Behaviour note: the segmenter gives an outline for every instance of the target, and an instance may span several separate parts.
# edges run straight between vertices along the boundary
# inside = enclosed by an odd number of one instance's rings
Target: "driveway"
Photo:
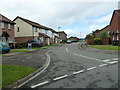
[[[60,47],[57,47],[52,50],[49,52],[50,58],[51,56],[51,61],[49,66],[48,69],[41,74],[39,75],[35,78],[27,83],[23,86],[20,88],[38,88],[38,90],[39,90],[42,88],[118,88],[118,54],[105,53],[101,52],[95,52],[94,49],[88,52],[87,50],[81,49],[80,50],[79,45],[81,45],[81,43],[74,43],[70,44],[67,44]]]

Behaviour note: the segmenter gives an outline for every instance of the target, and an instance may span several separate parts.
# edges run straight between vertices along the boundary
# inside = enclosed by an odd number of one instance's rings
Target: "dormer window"
[[[8,29],[11,29],[11,24],[8,24]]]

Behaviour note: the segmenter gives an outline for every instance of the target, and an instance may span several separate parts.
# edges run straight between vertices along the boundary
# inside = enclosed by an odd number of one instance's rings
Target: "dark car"
[[[31,43],[32,47],[42,47],[43,46],[43,42],[40,40],[31,40],[27,42],[30,43]]]
[[[10,49],[10,47],[7,43],[3,42],[0,42],[0,53],[9,53]]]
[[[71,40],[67,40],[67,44],[71,44],[73,42]]]

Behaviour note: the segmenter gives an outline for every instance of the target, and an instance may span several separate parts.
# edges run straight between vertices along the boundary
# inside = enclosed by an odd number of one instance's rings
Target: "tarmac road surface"
[[[95,52],[94,49],[90,48],[89,47],[89,52],[86,47],[86,49],[82,49],[81,45],[83,45],[80,43],[74,43],[70,44],[66,44],[59,47],[56,47],[48,53],[50,55],[51,61],[49,66],[43,73],[39,75],[35,78],[27,83],[23,86],[20,88],[38,88],[38,90],[40,90],[40,88],[118,88],[118,63],[119,57],[118,59],[118,54],[102,53],[104,52],[100,51]]]

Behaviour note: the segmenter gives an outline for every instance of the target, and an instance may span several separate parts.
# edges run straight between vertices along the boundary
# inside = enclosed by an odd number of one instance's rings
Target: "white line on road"
[[[110,62],[106,62],[110,64],[118,63],[118,61],[114,61]]]
[[[103,61],[102,60],[94,58],[89,57],[82,55],[77,54],[73,53],[74,55],[79,56],[90,59],[99,61]]]
[[[114,60],[118,60],[120,58],[113,58],[115,59],[111,59]]]
[[[80,70],[80,71],[75,72],[72,74],[76,74],[84,72],[84,70]]]
[[[31,88],[35,88],[39,86],[44,85],[50,82],[46,81],[32,86],[31,87]]]
[[[87,69],[88,71],[96,68],[97,67],[92,67]]]
[[[103,62],[107,62],[112,60],[107,59],[109,60],[103,60]]]
[[[65,76],[61,76],[53,79],[54,81],[67,77],[69,75],[63,75]]]
[[[103,64],[98,66],[100,66],[100,67],[108,65],[109,64]]]
[[[67,48],[66,47],[66,51],[69,52]]]

